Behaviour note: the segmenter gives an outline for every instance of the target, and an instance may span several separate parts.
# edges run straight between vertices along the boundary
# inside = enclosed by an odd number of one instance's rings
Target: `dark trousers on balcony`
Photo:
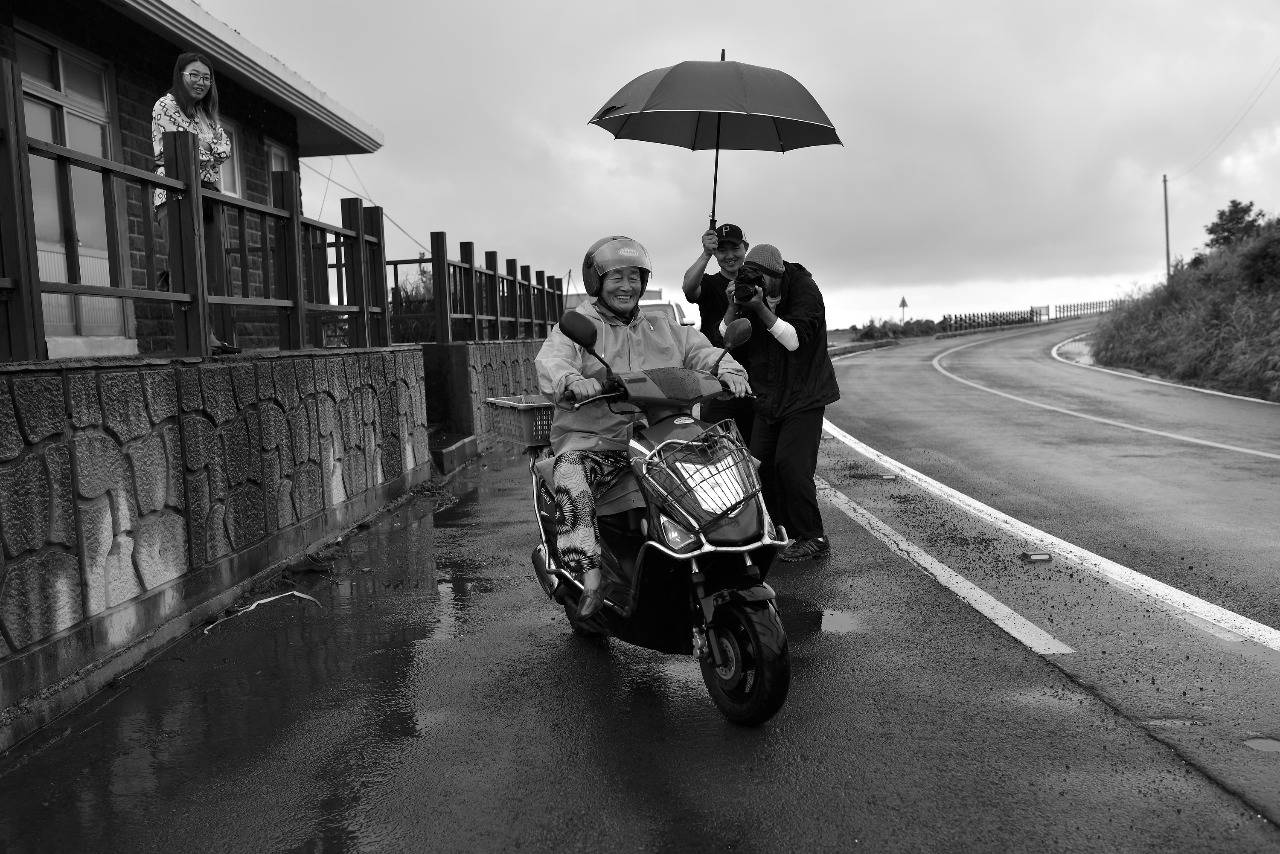
[[[202,208],[202,221],[204,238],[206,281],[209,295],[224,296],[229,293],[222,220],[215,202],[205,198]],[[235,343],[235,331],[230,306],[209,306],[209,326],[211,345],[215,347]],[[155,236],[157,240],[165,242],[168,254],[175,250],[168,240],[168,220],[167,201],[154,207]],[[158,272],[157,290],[172,290],[169,269]],[[201,184],[205,189],[217,191],[213,184]]]

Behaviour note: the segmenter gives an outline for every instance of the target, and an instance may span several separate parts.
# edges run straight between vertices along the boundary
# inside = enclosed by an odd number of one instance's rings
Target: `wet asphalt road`
[[[431,495],[402,506],[259,596],[296,588],[320,601],[283,597],[187,638],[0,762],[0,851],[474,851],[479,850],[1278,851],[1280,832],[1250,804],[1261,783],[1230,774],[1240,763],[1213,744],[1200,757],[1167,728],[1186,714],[1161,703],[1204,684],[1195,668],[1228,670],[1217,690],[1243,698],[1273,663],[1252,651],[1208,643],[1196,629],[1097,583],[1016,562],[1017,546],[903,484],[865,479],[870,465],[827,441],[819,472],[846,494],[885,516],[959,572],[968,573],[1073,644],[1072,656],[1035,655],[829,505],[823,509],[836,550],[824,563],[788,567],[771,576],[792,645],[794,680],[789,700],[775,720],[754,731],[728,725],[707,697],[694,661],[575,637],[528,573],[534,530],[521,460],[494,453],[448,487],[457,501],[437,514]],[[1182,664],[1147,681],[1152,665],[1137,650],[1177,657]],[[1274,766],[1277,754],[1244,750]]]

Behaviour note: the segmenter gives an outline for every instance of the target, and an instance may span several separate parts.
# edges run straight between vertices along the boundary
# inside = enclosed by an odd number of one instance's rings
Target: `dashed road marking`
[[[1238,641],[1249,640],[1280,653],[1280,631],[1197,597],[1026,524],[924,475],[862,443],[824,418],[824,428],[827,433],[855,451],[941,498],[947,500],[997,528],[1026,540],[1037,550],[1051,552],[1064,560],[1138,596],[1146,598],[1199,629],[1223,639]]]
[[[1086,420],[1183,442],[1280,461],[1280,454],[1246,448],[1205,440],[1091,415],[1031,400],[991,388],[963,378],[952,373],[941,366],[940,361],[946,356],[983,342],[973,342],[945,351],[934,358],[931,363],[937,371],[955,381],[985,392],[1031,406]]]

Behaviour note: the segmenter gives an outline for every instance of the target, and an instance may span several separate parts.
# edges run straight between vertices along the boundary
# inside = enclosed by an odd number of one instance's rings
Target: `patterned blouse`
[[[231,152],[231,143],[226,131],[219,125],[210,122],[204,113],[197,111],[197,118],[193,120],[184,113],[171,93],[167,93],[155,102],[152,113],[152,138],[157,174],[164,175],[162,134],[167,131],[188,131],[198,136],[198,156],[199,176],[201,181],[220,188],[220,168]],[[165,190],[156,189],[154,205],[161,205],[166,199]]]

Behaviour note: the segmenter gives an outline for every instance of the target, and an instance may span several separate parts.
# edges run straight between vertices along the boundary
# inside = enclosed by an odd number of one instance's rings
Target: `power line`
[[[1184,170],[1175,176],[1172,180],[1178,180],[1188,175],[1197,168],[1227,140],[1269,88],[1280,73],[1280,55],[1278,55],[1268,67],[1267,71],[1255,86],[1256,92],[1234,121],[1230,125],[1203,154]]]
[[[430,252],[429,248],[423,244],[387,213],[384,208],[383,216],[405,236],[423,251]],[[343,190],[372,204],[377,204],[366,193],[362,194],[351,188],[344,185],[328,176],[324,176],[329,182]],[[299,163],[319,175],[325,175],[308,163],[300,160]]]

